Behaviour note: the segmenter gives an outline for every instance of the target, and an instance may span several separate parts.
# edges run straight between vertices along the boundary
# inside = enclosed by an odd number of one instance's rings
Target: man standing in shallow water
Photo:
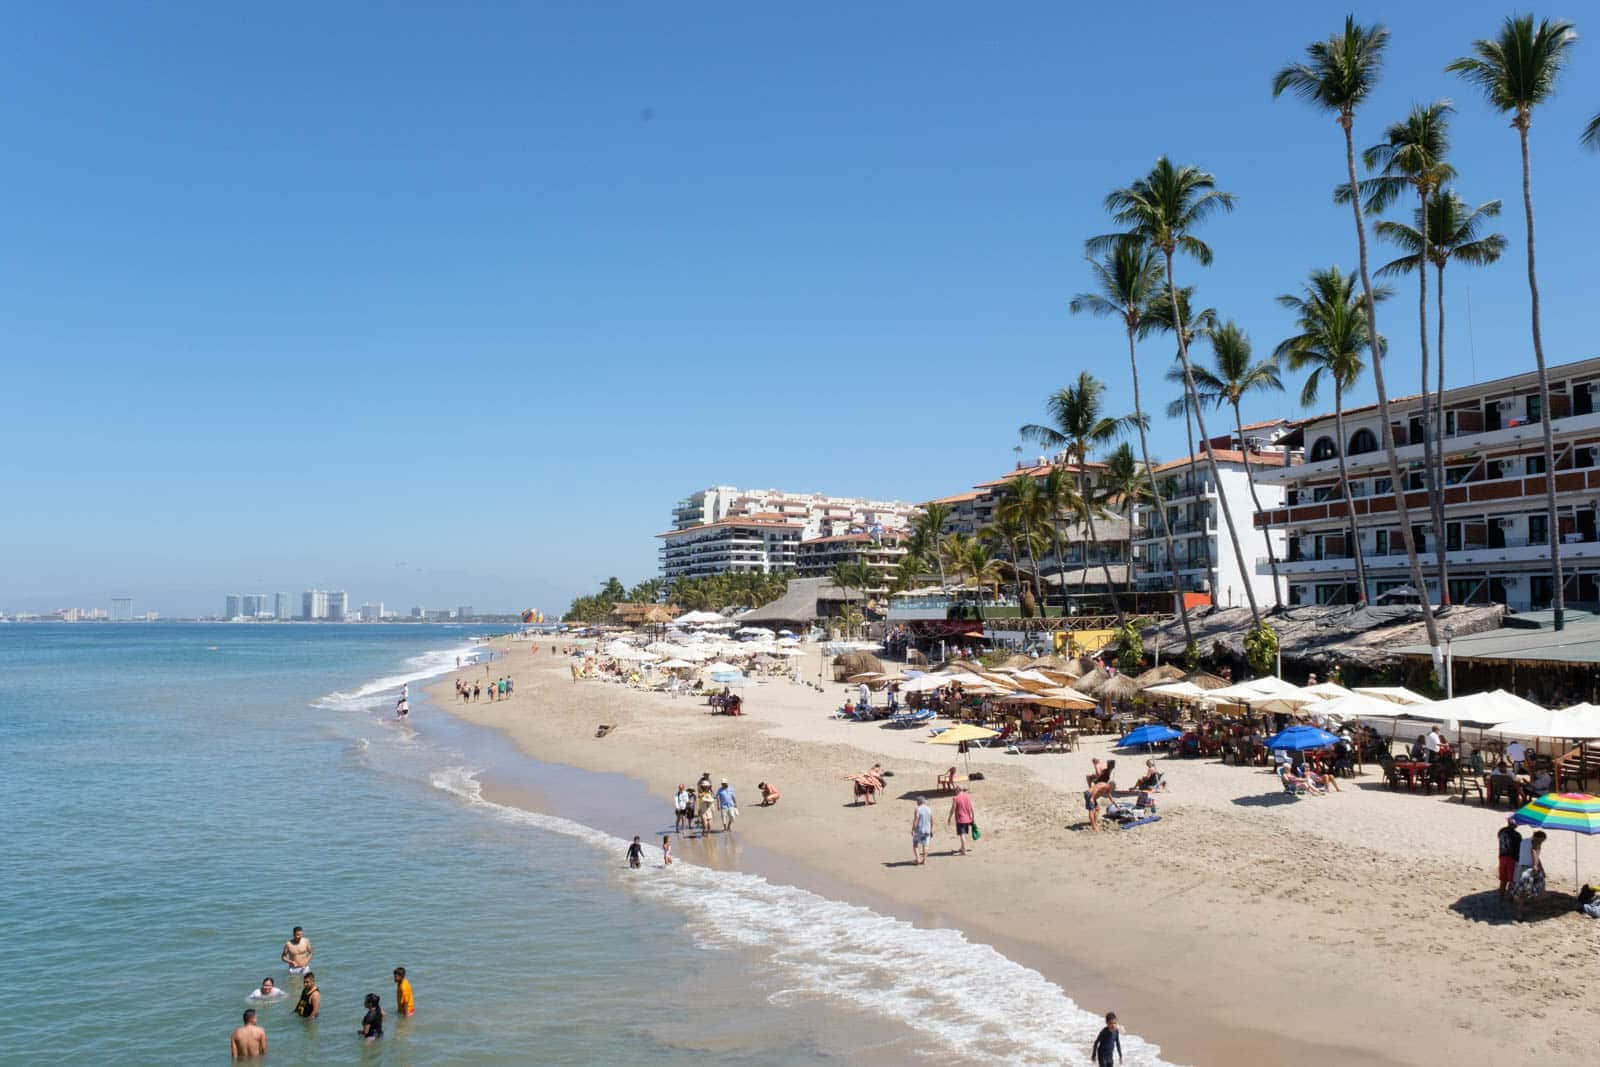
[[[231,1058],[235,1060],[267,1055],[268,1045],[267,1036],[263,1028],[256,1024],[256,1010],[247,1008],[243,1013],[241,1026],[235,1029],[231,1036]]]
[[[294,926],[290,939],[284,944],[280,959],[287,964],[291,973],[304,974],[311,963],[313,948],[308,938],[304,937],[302,927]]]

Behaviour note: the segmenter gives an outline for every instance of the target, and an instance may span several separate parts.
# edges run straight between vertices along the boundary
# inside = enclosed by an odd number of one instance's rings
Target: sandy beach
[[[505,702],[460,703],[452,678],[484,678],[483,664],[444,676],[428,690],[440,709],[503,732],[512,743],[542,761],[628,776],[643,784],[660,806],[638,813],[638,834],[671,827],[670,793],[704,771],[731,780],[740,797],[737,862],[745,869],[893,913],[921,925],[954,927],[1046,975],[1089,1011],[1117,1010],[1128,1029],[1158,1044],[1173,1063],[1278,1062],[1328,1055],[1359,1063],[1580,1063],[1600,1028],[1600,1004],[1581,992],[1600,977],[1594,921],[1568,910],[1510,924],[1495,901],[1495,835],[1505,815],[1456,798],[1391,792],[1373,768],[1328,797],[1286,798],[1270,772],[1203,760],[1157,760],[1168,781],[1158,822],[1131,830],[1087,831],[1081,795],[1091,756],[1107,754],[1113,737],[1087,738],[1077,752],[1022,756],[975,749],[970,764],[985,777],[971,786],[983,838],[964,859],[946,822],[950,794],[934,790],[936,776],[958,760],[953,750],[925,746],[923,730],[899,731],[829,719],[845,688],[829,681],[822,691],[785,681],[746,686],[743,717],[715,716],[702,701],[570,678],[569,658],[502,639],[488,674],[514,676],[517,692]],[[909,796],[926,793],[937,817],[928,865],[911,866]],[[844,777],[876,762],[894,772],[880,804],[856,806]],[[1554,833],[1544,852],[1552,888],[1571,893],[1573,836]],[[717,836],[674,845],[682,860],[730,862]],[[765,780],[782,788],[781,803],[763,810],[755,783]],[[1590,841],[1577,840],[1585,877],[1594,878]],[[802,679],[818,679],[819,652],[800,662]],[[1129,784],[1136,759],[1120,756],[1118,777]],[[547,810],[568,816],[556,794]]]

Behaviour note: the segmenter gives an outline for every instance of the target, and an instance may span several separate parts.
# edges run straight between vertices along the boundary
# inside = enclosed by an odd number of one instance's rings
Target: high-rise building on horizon
[[[269,602],[267,594],[245,594],[242,598],[242,613],[246,618],[255,619],[263,615],[270,614]]]
[[[240,617],[242,613],[242,596],[238,594],[227,594],[225,598],[225,608],[223,614],[224,619],[231,620]]]
[[[343,591],[334,591],[326,593],[326,613],[324,617],[329,621],[340,622],[346,621],[349,614],[349,600],[348,593]]]
[[[319,590],[308,590],[302,594],[302,619],[309,621],[316,621],[328,619],[329,594],[325,591]]]
[[[285,592],[274,593],[274,618],[279,621],[287,621],[293,618],[292,598]]]
[[[464,606],[459,606],[456,610],[456,619],[459,621],[466,621],[474,618],[474,610],[469,604]]]
[[[365,622],[374,622],[381,621],[384,616],[384,607],[382,602],[373,603],[369,602],[362,605],[360,609],[360,621]]]
[[[420,606],[414,606],[411,610],[410,614],[413,619],[421,620],[426,618],[426,611],[424,607]]]
[[[132,621],[132,599],[128,597],[111,597],[111,622],[123,622]]]

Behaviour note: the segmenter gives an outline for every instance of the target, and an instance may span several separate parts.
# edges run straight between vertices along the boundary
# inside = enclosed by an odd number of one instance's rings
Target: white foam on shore
[[[452,649],[430,651],[408,658],[404,664],[407,672],[380,678],[364,684],[352,692],[335,691],[314,701],[314,706],[344,710],[361,710],[379,703],[375,698],[398,692],[402,686],[436,677],[456,669],[458,656],[463,666],[476,662],[478,646],[471,645]]]
[[[1078,1006],[1059,986],[987,945],[970,941],[958,930],[926,928],[753,875],[701,867],[676,857],[672,867],[650,866],[627,873],[626,885],[643,896],[684,912],[690,933],[702,947],[746,950],[764,954],[784,988],[770,995],[774,1005],[802,997],[832,998],[908,1025],[933,1047],[918,1050],[927,1055],[1026,1064],[1089,1064],[1088,1051],[1104,1020]],[[431,773],[431,784],[500,819],[580,840],[619,860],[629,842],[577,822],[486,801],[474,771],[458,766]],[[1127,1064],[1162,1066],[1158,1047],[1124,1032],[1122,1042]]]

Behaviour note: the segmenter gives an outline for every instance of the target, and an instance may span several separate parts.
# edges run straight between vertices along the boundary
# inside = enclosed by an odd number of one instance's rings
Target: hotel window
[[[1546,515],[1540,514],[1530,514],[1528,518],[1528,545],[1542,545],[1547,543],[1548,528]]]
[[[1375,532],[1375,549],[1374,554],[1382,556],[1389,554],[1389,531],[1380,529]]]
[[[1525,457],[1524,461],[1527,475],[1532,476],[1545,473],[1545,459],[1543,455],[1533,455]]]
[[[1392,492],[1392,480],[1387,477],[1380,477],[1373,480],[1373,496],[1386,495]]]
[[[1575,449],[1574,466],[1578,468],[1589,468],[1595,466],[1596,450],[1595,446],[1585,446]]]

